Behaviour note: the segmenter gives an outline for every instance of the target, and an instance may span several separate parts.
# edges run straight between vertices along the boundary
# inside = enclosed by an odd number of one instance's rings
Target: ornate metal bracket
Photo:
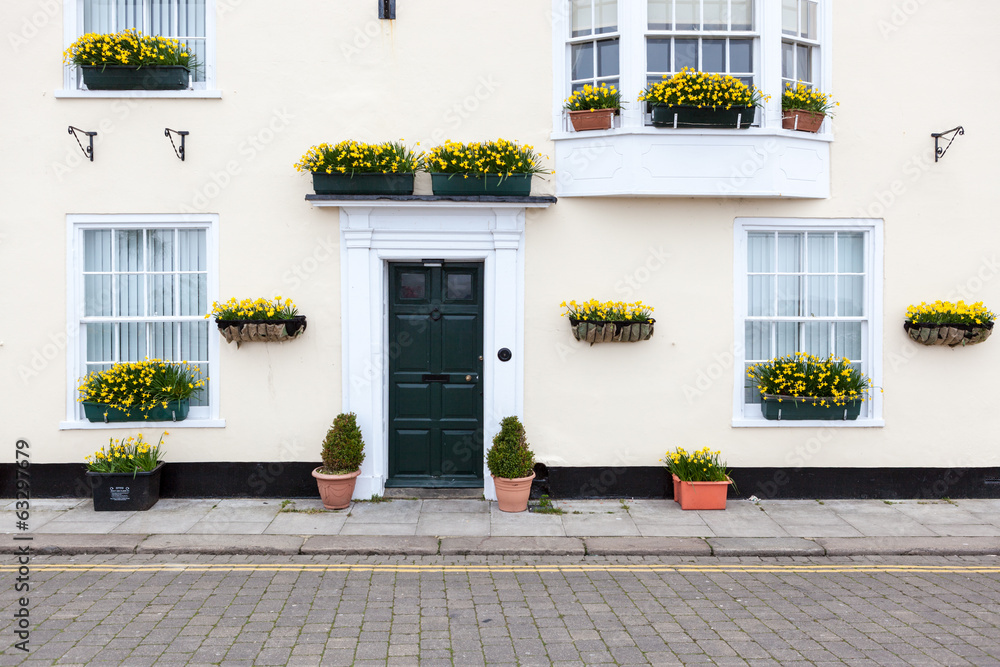
[[[378,0],[379,6],[379,19],[385,19],[394,20],[396,17],[396,0]]]
[[[186,136],[190,135],[188,131],[179,131],[169,128],[165,128],[164,134],[170,141],[175,153],[180,160],[185,161],[186,154],[185,149]],[[171,133],[177,134],[180,138],[180,145],[179,147],[175,144]]]
[[[954,140],[957,135],[964,135],[964,129],[961,125],[940,133],[932,133],[931,135],[935,140],[935,162],[942,158]],[[939,139],[947,135],[953,135],[948,139],[948,143],[944,147],[939,146]]]
[[[70,125],[68,128],[68,134],[73,135],[84,154],[92,163],[94,160],[93,137],[97,135],[97,132],[93,131],[85,131]],[[79,132],[85,135],[89,138],[89,145],[85,148],[80,140],[80,137],[75,133]]]

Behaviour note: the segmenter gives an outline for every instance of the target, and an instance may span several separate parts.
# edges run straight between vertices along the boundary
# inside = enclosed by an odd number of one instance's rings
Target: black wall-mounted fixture
[[[942,158],[954,140],[958,135],[964,135],[964,129],[961,125],[940,133],[932,133],[931,135],[935,141],[935,162]],[[947,138],[947,134],[952,136],[948,138],[948,142],[944,147],[939,146],[939,139],[943,137]]]
[[[93,137],[97,135],[97,131],[85,131],[70,125],[68,128],[68,134],[73,135],[84,154],[92,163],[94,160]],[[80,137],[75,133],[79,132],[87,136],[89,140],[88,147],[85,148],[80,140]]]
[[[508,362],[512,357],[512,352],[507,348],[501,348],[497,354],[498,359],[502,362]]]
[[[396,17],[396,0],[377,0],[379,8],[379,19],[383,19],[394,20]]]
[[[179,131],[169,128],[165,128],[164,134],[170,141],[175,153],[180,160],[185,161],[186,155],[185,148],[186,136],[190,135],[188,131]],[[180,145],[179,147],[175,144],[171,133],[177,134],[180,138]]]

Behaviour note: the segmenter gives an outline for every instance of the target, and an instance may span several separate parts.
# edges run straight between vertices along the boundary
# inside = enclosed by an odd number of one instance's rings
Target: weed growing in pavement
[[[626,502],[624,498],[620,499],[620,503],[623,510],[627,512],[630,508],[630,507]]]
[[[279,513],[293,513],[316,514],[327,512],[325,509],[319,508],[297,509],[295,506],[295,502],[290,500],[283,500],[280,505]]]
[[[390,502],[394,499],[390,498],[387,498],[382,495],[377,494],[373,494],[369,499],[360,499],[353,501],[360,503],[383,503]]]
[[[550,498],[547,494],[543,494],[540,498],[537,505],[531,507],[532,511],[536,513],[547,514],[555,514],[559,515],[567,513],[561,508],[554,506]]]

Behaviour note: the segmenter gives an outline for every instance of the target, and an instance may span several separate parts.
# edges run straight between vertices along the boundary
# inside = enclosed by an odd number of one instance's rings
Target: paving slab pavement
[[[198,499],[163,499],[147,512],[95,512],[89,499],[33,499],[27,532],[19,526],[14,501],[0,500],[0,551],[13,554],[25,542],[12,540],[12,533],[31,538],[36,553],[257,554],[487,554],[539,555],[561,550],[571,554],[646,555],[804,556],[1000,554],[1000,499],[882,501],[878,500],[730,500],[724,511],[684,511],[669,499],[552,500],[552,506],[521,513],[500,512],[495,503],[479,499],[401,499],[378,502],[354,502],[345,510],[325,511],[318,499]]]

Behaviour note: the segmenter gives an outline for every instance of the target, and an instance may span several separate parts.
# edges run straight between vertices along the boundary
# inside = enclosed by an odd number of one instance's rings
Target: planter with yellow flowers
[[[243,342],[282,342],[296,338],[306,330],[306,317],[298,315],[297,309],[291,300],[277,296],[273,301],[261,298],[256,300],[232,298],[223,304],[213,303],[212,312],[206,315],[206,319],[214,315],[220,332],[228,342],[236,342],[238,348]]]
[[[312,173],[314,191],[318,195],[412,195],[414,188],[414,174],[423,169],[424,154],[405,147],[401,141],[370,144],[350,140],[332,144],[324,143],[311,147],[295,166],[296,171]]]
[[[84,83],[89,90],[183,90],[189,87],[191,70],[198,66],[194,57],[179,40],[160,36],[147,36],[134,29],[128,29],[118,33],[105,34],[89,33],[78,38],[64,53],[64,62],[80,67]]]
[[[667,452],[663,460],[673,480],[674,500],[680,504],[683,510],[725,510],[729,486],[733,484],[725,462],[720,460],[721,451],[713,451],[707,446],[690,454],[682,447]]]
[[[208,378],[202,378],[200,368],[186,362],[173,362],[156,359],[141,361],[116,363],[106,370],[93,372],[82,379],[78,389],[86,418],[92,422],[130,422],[181,421],[188,417],[190,397],[203,389]]]
[[[563,302],[559,306],[568,309],[562,315],[568,317],[575,339],[592,344],[606,342],[637,342],[650,339],[653,334],[655,321],[651,316],[654,308],[639,301],[632,303],[607,301],[603,303],[594,299],[581,303],[575,301]]]
[[[595,87],[587,84],[580,90],[576,91],[569,96],[565,102],[564,107],[567,111],[571,122],[575,131],[606,130],[612,127],[614,115],[618,114],[621,107],[621,93],[613,86],[602,84]]]
[[[832,101],[830,96],[810,87],[800,81],[793,87],[791,83],[787,84],[782,96],[782,129],[810,132],[819,132],[827,115],[832,115],[830,110],[839,104]]]
[[[522,145],[502,138],[494,141],[476,142],[467,144],[449,141],[430,150],[426,157],[426,168],[431,174],[433,194],[441,196],[530,196],[532,178],[534,174],[550,173],[541,162],[542,156],[538,155],[530,145]]]
[[[855,420],[859,417],[862,405],[871,386],[870,379],[855,368],[848,359],[831,355],[824,359],[801,352],[787,355],[749,366],[748,377],[755,381],[762,398],[761,408],[764,418],[770,420]]]
[[[904,329],[913,341],[930,347],[935,345],[953,347],[972,345],[985,341],[991,334],[996,316],[979,301],[968,306],[964,301],[950,302],[936,301],[930,304],[924,303],[908,306]]]
[[[701,72],[690,68],[685,68],[672,76],[664,75],[662,81],[649,84],[639,95],[638,100],[646,102],[650,106],[652,125],[659,127],[684,128],[734,128],[745,129],[754,123],[756,107],[769,98],[754,86],[748,86],[738,79],[728,75]]]
[[[108,446],[103,447],[92,456],[86,457],[87,477],[91,487],[95,511],[144,511],[150,509],[159,500],[161,475],[164,464],[161,455],[162,440],[168,433],[164,432],[156,445],[145,442],[141,433],[133,437],[118,439],[111,438]]]

